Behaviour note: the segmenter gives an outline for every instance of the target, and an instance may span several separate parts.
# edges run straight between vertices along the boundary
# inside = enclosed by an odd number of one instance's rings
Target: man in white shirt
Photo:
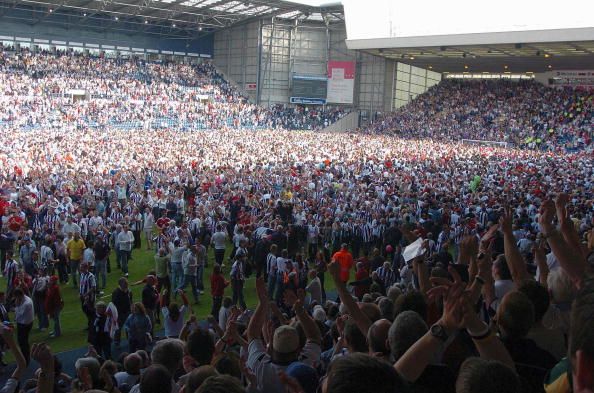
[[[321,283],[316,270],[312,270],[307,274],[312,281],[307,285],[305,289],[310,295],[310,304],[315,301],[317,305],[322,304],[322,296]]]
[[[143,216],[143,230],[145,234],[145,237],[147,241],[147,250],[152,250],[153,246],[152,237],[153,239],[153,229],[155,224],[155,220],[154,216],[149,207],[147,207]]]
[[[29,335],[33,325],[34,317],[34,308],[32,299],[24,294],[20,288],[16,288],[13,293],[13,296],[15,300],[15,320],[17,324],[17,340],[22,353],[25,358],[27,365],[29,364],[30,354]]]
[[[124,225],[122,231],[118,235],[118,245],[119,243],[121,269],[125,276],[128,277],[128,263],[134,241],[134,237],[133,233],[129,229],[128,225]]]
[[[62,232],[65,234],[72,233],[77,233],[81,234],[81,229],[79,225],[73,222],[72,217],[68,216],[65,223],[62,228]]]
[[[219,265],[223,265],[224,255],[225,251],[226,241],[228,237],[227,233],[223,230],[222,226],[218,225],[217,230],[212,236],[211,240],[211,244],[214,245],[215,258],[215,262]]]
[[[99,216],[96,210],[93,212],[93,216],[89,218],[89,230],[93,232],[94,231],[96,231],[99,227],[99,226],[103,225],[103,218]]]

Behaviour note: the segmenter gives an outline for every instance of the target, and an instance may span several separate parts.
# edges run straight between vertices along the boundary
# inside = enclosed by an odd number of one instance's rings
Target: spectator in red
[[[49,333],[51,338],[61,336],[60,313],[64,305],[64,302],[61,296],[60,289],[58,282],[58,277],[54,275],[50,278],[48,287],[47,294],[45,301],[45,310],[49,318],[52,318],[54,321],[54,331]]]
[[[358,262],[356,265],[355,281],[359,282],[369,277],[369,272],[365,268],[364,264],[362,262]],[[369,292],[370,287],[369,280],[366,280],[365,282],[355,286],[354,291],[355,296],[359,299],[362,299],[363,295]]]
[[[347,244],[343,243],[340,250],[335,253],[332,257],[332,260],[338,262],[340,266],[340,278],[342,282],[348,282],[350,278],[350,271],[353,267],[354,264],[352,254],[348,251]]]
[[[215,264],[213,268],[213,273],[210,278],[211,284],[211,294],[213,299],[213,303],[211,311],[212,316],[218,321],[219,311],[220,310],[225,288],[231,283],[226,280],[221,272],[221,268],[220,265]]]

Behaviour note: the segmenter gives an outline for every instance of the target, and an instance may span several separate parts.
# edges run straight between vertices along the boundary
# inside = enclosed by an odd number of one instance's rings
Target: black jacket
[[[131,308],[133,303],[132,298],[132,292],[130,291],[125,292],[118,287],[113,291],[112,296],[112,303],[115,305],[118,312],[118,322],[124,321],[131,312]]]

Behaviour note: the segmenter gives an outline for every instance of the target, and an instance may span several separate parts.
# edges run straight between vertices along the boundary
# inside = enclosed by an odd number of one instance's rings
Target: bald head
[[[391,326],[391,322],[386,319],[380,319],[372,324],[368,331],[367,338],[368,343],[369,347],[369,351],[371,355],[380,356],[390,356],[390,349],[388,340],[388,336],[389,330]]]

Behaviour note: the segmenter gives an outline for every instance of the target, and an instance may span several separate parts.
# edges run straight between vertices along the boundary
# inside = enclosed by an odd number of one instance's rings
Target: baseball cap
[[[312,367],[301,362],[294,362],[288,366],[285,372],[288,376],[296,379],[305,393],[314,393],[317,391],[319,380],[316,370]]]
[[[273,347],[274,351],[282,354],[286,354],[294,352],[298,349],[299,345],[299,336],[297,330],[293,327],[286,325],[284,325],[277,328],[274,333],[273,342]]]

